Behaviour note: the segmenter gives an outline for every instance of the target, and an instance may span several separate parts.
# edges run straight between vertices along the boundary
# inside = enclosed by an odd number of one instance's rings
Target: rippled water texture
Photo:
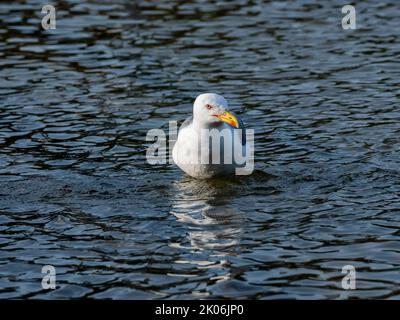
[[[327,1],[320,5],[313,1],[230,1],[215,3],[200,1],[166,1],[161,6],[155,1],[93,1],[68,0],[56,2],[57,30],[41,30],[41,1],[0,3],[0,298],[112,298],[116,299],[237,298],[277,299],[400,298],[400,170],[400,115],[399,110],[400,6],[398,1],[363,1],[357,4],[357,30],[341,29],[342,1]],[[147,130],[157,128],[167,129],[169,120],[184,120],[191,112],[191,105],[196,95],[203,92],[218,92],[227,98],[233,111],[240,115],[248,127],[255,129],[256,167],[253,175],[231,180],[198,181],[186,176],[173,164],[151,166],[146,162]],[[357,290],[342,290],[342,267],[349,264],[356,268]],[[57,273],[57,290],[42,290],[43,265],[54,265]]]

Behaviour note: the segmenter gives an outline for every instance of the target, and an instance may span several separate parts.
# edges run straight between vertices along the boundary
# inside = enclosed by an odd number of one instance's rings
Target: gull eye
[[[212,105],[208,104],[206,104],[205,107],[209,110],[210,110],[214,107]]]

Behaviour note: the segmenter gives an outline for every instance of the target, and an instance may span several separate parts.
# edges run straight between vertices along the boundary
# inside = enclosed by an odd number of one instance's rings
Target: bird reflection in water
[[[242,217],[241,213],[234,208],[231,200],[235,198],[235,195],[238,191],[238,185],[232,180],[223,179],[215,180],[198,180],[185,176],[173,185],[175,197],[172,202],[171,213],[175,215],[178,220],[187,225],[187,235],[192,249],[205,251],[212,256],[221,256],[234,255],[240,244],[240,240],[242,231],[241,227]]]

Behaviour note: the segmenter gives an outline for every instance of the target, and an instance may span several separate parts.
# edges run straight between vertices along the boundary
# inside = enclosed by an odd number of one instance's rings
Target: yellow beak
[[[238,129],[239,125],[237,118],[229,112],[227,111],[223,112],[225,113],[219,115],[215,115],[218,119]]]

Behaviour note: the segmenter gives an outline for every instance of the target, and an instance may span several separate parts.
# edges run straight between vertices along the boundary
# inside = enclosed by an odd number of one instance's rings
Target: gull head
[[[204,127],[208,127],[213,125],[217,125],[222,122],[226,123],[233,127],[238,128],[239,124],[237,118],[228,111],[228,104],[226,100],[223,96],[213,93],[205,93],[198,96],[195,100],[193,110],[193,120],[201,126]]]

